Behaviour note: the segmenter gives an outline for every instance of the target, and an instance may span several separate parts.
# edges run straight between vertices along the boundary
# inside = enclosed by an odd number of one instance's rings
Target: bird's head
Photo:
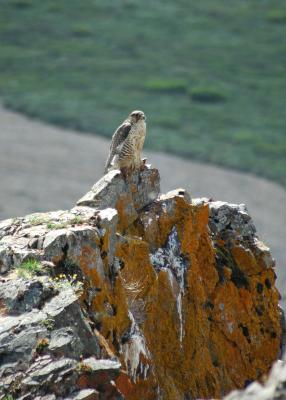
[[[133,111],[130,115],[130,118],[131,122],[135,123],[141,120],[146,120],[146,118],[144,112],[139,110],[137,110]]]

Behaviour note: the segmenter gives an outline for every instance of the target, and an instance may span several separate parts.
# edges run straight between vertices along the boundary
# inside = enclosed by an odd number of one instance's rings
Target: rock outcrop
[[[182,188],[161,196],[158,170],[145,166],[143,170],[124,177],[117,170],[108,172],[71,210],[29,215],[0,223],[0,392],[4,400],[8,394],[14,399],[112,399],[143,400],[158,399],[171,400],[222,397],[233,389],[241,388],[266,374],[279,355],[281,344],[281,316],[278,306],[279,294],[275,287],[274,263],[268,248],[259,241],[252,221],[244,205],[237,205],[203,199],[192,199]]]

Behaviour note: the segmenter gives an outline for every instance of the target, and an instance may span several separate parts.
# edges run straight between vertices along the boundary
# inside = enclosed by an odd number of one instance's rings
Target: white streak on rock
[[[180,342],[182,345],[182,342],[184,334],[184,323],[182,313],[182,292],[180,291],[178,296],[177,299],[177,309],[179,318],[180,330],[180,334],[179,339],[180,337]]]
[[[144,338],[141,334],[138,325],[137,325],[131,312],[129,310],[129,317],[131,321],[130,336],[127,343],[122,346],[122,350],[124,357],[124,361],[129,374],[134,382],[136,382],[138,377],[138,372],[145,380],[149,369],[149,365],[142,362],[140,359],[142,356],[146,359],[150,358],[149,352],[148,352]]]
[[[227,325],[228,329],[230,333],[233,333],[234,327],[233,328],[234,324],[233,322],[228,322]]]
[[[177,231],[175,225],[169,235],[165,248],[158,248],[155,253],[150,254],[150,260],[152,264],[155,268],[157,270],[165,271],[168,275],[171,286],[173,293],[176,298],[177,312],[178,312],[179,322],[180,341],[181,346],[184,335],[184,325],[182,307],[182,301],[184,293],[185,285],[185,277],[184,279],[185,271],[188,266],[186,260],[181,253],[181,245],[179,240]],[[179,288],[175,291],[176,287]],[[177,284],[175,285],[175,280]]]

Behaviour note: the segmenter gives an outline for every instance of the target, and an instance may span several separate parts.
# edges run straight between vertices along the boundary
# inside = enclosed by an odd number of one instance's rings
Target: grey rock
[[[23,220],[23,218],[19,218],[15,219],[10,218],[2,221],[0,221],[0,240],[5,236],[9,235],[14,234],[18,227],[19,227]]]
[[[77,265],[79,256],[81,256],[83,247],[88,245],[94,252],[97,262],[92,264],[90,268],[97,268],[99,275],[104,277],[102,262],[99,249],[96,243],[96,239],[100,238],[101,233],[99,228],[88,225],[78,225],[80,226],[70,227],[66,229],[61,229],[49,232],[46,236],[43,243],[44,259],[59,262],[60,259],[65,265],[65,272],[67,275],[80,272],[79,268],[76,272],[72,269],[69,271],[71,264]]]
[[[72,289],[66,288],[68,289],[62,291],[55,297],[48,302],[43,309],[43,311],[47,316],[55,321],[55,328],[66,328],[68,327],[72,330],[74,338],[71,344],[71,350],[76,356],[85,355],[94,355],[99,356],[100,351],[98,342],[90,327],[86,321],[77,298]],[[57,346],[55,342],[57,336],[53,336],[54,340],[54,345]],[[60,331],[59,334],[62,333],[65,331]]]
[[[43,251],[44,249],[46,259],[51,260],[56,257],[62,257],[64,253],[64,251],[67,245],[67,229],[60,229],[58,230],[53,230],[47,233],[44,239],[43,244]]]
[[[88,221],[91,219],[95,218],[98,212],[99,211],[93,208],[94,207],[82,206],[74,206],[70,211],[71,215],[72,213],[74,217],[78,217],[83,218],[84,221]]]
[[[202,198],[193,198],[192,200],[192,204],[196,206],[201,206],[207,204],[211,201],[209,198],[204,197]]]
[[[0,242],[0,273],[3,274],[7,273],[12,267],[18,267],[21,263],[26,261],[31,258],[36,259],[40,259],[38,252],[33,249],[29,249],[29,240],[28,238],[9,236],[5,236]]]
[[[97,216],[98,220],[97,224],[100,229],[100,237],[104,237],[108,233],[108,249],[107,254],[109,267],[113,265],[114,261],[116,242],[116,236],[118,220],[118,211],[112,208],[108,208],[104,210],[100,210]]]
[[[190,194],[186,190],[182,188],[178,188],[178,189],[173,190],[164,195],[162,195],[160,196],[160,200],[163,201],[174,198],[179,197],[184,198],[184,199],[187,203],[191,203],[191,198]]]
[[[106,208],[106,209],[98,211],[97,215],[98,221],[98,226],[102,229],[110,229],[111,224],[112,225],[115,225],[118,221],[118,213],[116,209],[112,208]]]
[[[76,364],[76,361],[72,359],[66,358],[61,359],[56,361],[51,358],[49,360],[45,359],[44,365],[39,358],[27,371],[29,377],[22,382],[27,385],[33,384],[34,381],[38,382],[42,382],[46,380],[52,378],[52,376],[56,377],[57,376],[64,371],[69,370],[74,368]]]
[[[124,180],[119,170],[111,170],[99,180],[86,195],[81,198],[77,203],[78,206],[85,206],[97,208],[97,209],[114,208],[118,198],[118,194],[124,192],[125,184]]]
[[[137,189],[134,192],[131,187],[129,189],[132,195],[134,206],[136,210],[140,210],[158,198],[160,191],[160,178],[159,173],[157,169],[153,169],[146,167],[143,171],[139,171],[133,174],[131,178],[131,185]]]
[[[123,176],[119,170],[111,170],[98,181],[87,194],[80,199],[77,203],[78,206],[87,206],[99,209],[112,208],[116,208],[116,204],[120,196],[124,194],[129,194],[132,198],[135,210],[139,210],[152,202],[157,198],[160,191],[160,179],[158,170],[157,170],[146,167],[143,171],[135,171],[129,178],[129,180],[125,180]]]
[[[166,243],[164,247],[157,249],[158,250],[150,255],[150,260],[156,271],[164,270],[171,274],[176,279],[181,290],[184,290],[184,279],[185,271],[189,268],[190,264],[183,256],[182,258],[181,245],[176,228],[174,226],[169,235]]]
[[[75,337],[73,329],[71,327],[65,328],[67,327],[56,330],[55,330],[51,333],[51,337],[49,345],[49,349],[55,354],[57,353],[61,355],[62,354],[69,354],[75,356],[75,354],[73,354],[73,348],[78,346],[80,343],[78,336],[77,338]]]
[[[275,266],[275,261],[272,257],[270,251],[270,250],[264,243],[260,241],[256,238],[254,238],[254,242],[253,251],[254,251],[256,256],[261,257],[264,263],[264,264],[267,268],[271,268]]]
[[[40,309],[46,300],[54,296],[56,292],[52,284],[48,281],[44,282],[34,279],[28,281],[23,279],[18,279],[12,281],[8,280],[0,285],[0,298],[5,305],[7,313],[11,314],[27,312],[31,311],[34,307]]]
[[[13,264],[13,252],[10,246],[5,245],[0,243],[0,274],[4,274],[7,273]]]
[[[95,243],[98,238],[100,234],[98,227],[87,225],[80,225],[75,227],[70,228],[67,234],[67,243],[66,256],[71,259],[75,259],[82,254],[82,246],[88,245],[95,249],[96,247]]]
[[[30,281],[25,281],[21,279],[6,281],[0,285],[1,296],[7,303],[7,309],[16,315],[0,316],[0,381],[3,381],[4,389],[8,391],[13,387],[15,374],[18,374],[22,395],[27,399],[32,392],[30,399],[34,399],[36,395],[54,393],[55,387],[61,387],[60,383],[64,381],[64,385],[68,392],[62,395],[69,394],[75,384],[77,378],[76,365],[81,356],[99,356],[100,351],[97,339],[93,334],[83,314],[77,297],[71,287],[63,287],[58,290],[53,287],[54,283],[43,277],[41,281],[34,279]],[[47,340],[46,355],[39,357],[37,347],[41,339]],[[57,360],[53,357],[64,357],[63,359]],[[21,300],[18,305],[19,293]],[[44,292],[48,290],[48,295]]]
[[[84,389],[79,392],[72,397],[72,400],[92,400],[99,399],[99,392],[94,389]]]
[[[231,204],[219,201],[214,202],[209,202],[210,215],[209,216],[209,223],[212,233],[216,236],[220,235],[222,239],[227,241],[235,238],[239,238],[253,241],[256,233],[256,229],[251,218],[248,213],[245,205],[243,204],[238,205],[234,204]]]
[[[106,370],[110,371],[114,371],[118,372],[121,366],[121,364],[120,362],[107,359],[101,359],[99,360],[93,357],[88,358],[84,359],[84,364],[90,367],[93,372],[98,371]]]
[[[41,326],[40,322],[45,316],[36,312],[32,312],[30,313],[24,314],[19,317],[7,317],[3,320],[1,317],[0,344],[0,359],[1,357],[0,376],[4,373],[11,363],[18,362],[20,368],[32,359],[32,350],[34,349],[39,338],[47,336],[45,327]]]
[[[55,360],[50,357],[46,357],[42,358],[39,356],[26,372],[27,376],[21,381],[22,390],[33,393],[34,394],[33,399],[37,395],[45,395],[52,394],[58,396],[55,398],[62,398],[73,393],[77,378],[76,365],[76,361],[69,358],[63,358],[59,360]]]

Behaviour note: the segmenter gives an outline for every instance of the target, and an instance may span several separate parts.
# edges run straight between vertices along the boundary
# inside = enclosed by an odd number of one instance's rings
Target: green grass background
[[[0,95],[7,106],[52,123],[110,137],[118,124],[133,109],[144,109],[148,118],[147,147],[255,173],[286,185],[286,5],[285,0],[143,0],[0,0]]]

